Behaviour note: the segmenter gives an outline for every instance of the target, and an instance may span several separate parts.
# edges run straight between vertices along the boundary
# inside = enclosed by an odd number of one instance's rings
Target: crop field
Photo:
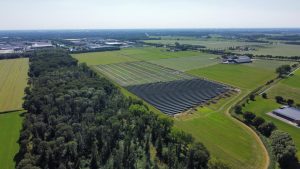
[[[260,168],[265,161],[262,153],[262,149],[257,142],[252,134],[242,126],[230,118],[225,115],[223,111],[216,111],[206,107],[203,108],[199,108],[197,112],[192,115],[188,118],[181,118],[175,119],[175,127],[191,134],[195,137],[195,139],[202,142],[207,147],[211,154],[213,158],[221,159],[228,164],[234,169],[240,169],[242,165],[244,169],[255,169]]]
[[[0,112],[13,110],[17,110],[22,108],[23,99],[22,99],[24,95],[24,88],[26,87],[27,83],[27,74],[29,66],[28,63],[28,59],[11,59],[7,60],[0,60]]]
[[[300,104],[300,69],[298,69],[294,74],[294,75],[288,78],[283,80],[277,84],[266,93],[270,96],[268,97],[274,98],[277,96],[281,96],[287,99],[293,99],[295,102]]]
[[[116,63],[127,62],[136,61],[136,59],[129,57],[126,56],[121,54],[117,51],[111,51],[107,52],[95,52],[91,53],[73,54],[72,56],[82,63],[83,62],[87,64],[88,65],[99,65]]]
[[[74,54],[72,56],[82,63],[83,62],[87,64],[88,65],[101,65],[117,63],[129,62],[140,61],[144,61],[160,59],[173,58],[181,57],[202,56],[201,53],[193,51],[189,51],[171,52],[163,48],[148,47],[144,47],[142,48],[130,48],[122,49],[119,51],[97,52],[90,53]]]
[[[272,98],[268,99],[256,98],[256,101],[251,101],[244,107],[244,111],[250,111],[254,113],[259,116],[263,117],[264,119],[268,121],[272,121],[278,128],[278,129],[289,133],[292,137],[298,150],[300,150],[300,129],[272,117],[266,114],[267,113],[271,112],[271,111],[280,107],[280,105],[276,103],[274,99]],[[297,155],[299,159],[300,157],[300,151],[298,151]]]
[[[15,167],[14,157],[15,155],[19,150],[19,145],[17,142],[19,138],[22,125],[22,117],[20,116],[23,112],[12,112],[10,113],[0,114],[0,164],[0,168],[3,169],[14,169]]]
[[[296,63],[297,62],[286,61],[270,60],[261,60],[257,59],[255,60],[254,60],[252,64],[245,64],[245,66],[249,66],[255,68],[264,69],[268,71],[272,71],[275,72],[277,68],[283,65],[292,65]]]
[[[287,45],[289,44],[275,43],[277,44],[270,45],[266,45],[256,48],[258,49],[254,51],[236,52],[239,53],[248,53],[258,55],[265,55],[282,56],[300,56],[300,46],[298,45]]]
[[[149,62],[177,70],[184,71],[205,67],[217,64],[220,62],[219,56],[217,55],[203,53],[199,53],[199,56],[186,57],[172,58],[167,59],[153,60]]]
[[[242,89],[254,89],[259,86],[266,83],[269,80],[275,77],[276,77],[275,71],[273,71],[257,67],[243,65],[229,64],[217,64],[219,65],[215,65],[203,68],[188,71],[188,73],[201,77],[204,77],[210,79],[228,84]],[[256,63],[252,63],[250,64],[254,64]]]
[[[129,48],[123,49],[120,51],[119,52],[123,55],[139,60],[144,61],[161,59],[172,58],[185,57],[198,56],[202,56],[200,52],[192,51],[184,51],[172,52],[168,51],[164,48],[147,47],[144,47],[140,48]]]
[[[94,67],[95,69],[109,78],[122,86],[126,86],[144,84],[149,83],[160,82],[164,82],[176,80],[192,79],[195,78],[191,76],[181,72],[160,66],[146,62],[131,62],[127,63],[112,64],[104,65],[99,65]]]
[[[144,41],[148,43],[167,44],[174,44],[177,42],[181,44],[199,45],[206,46],[206,48],[213,49],[226,49],[230,47],[239,46],[262,46],[266,44],[250,42],[246,42],[230,40],[223,40],[217,39],[219,40],[214,40],[196,39],[185,39],[187,38],[176,40],[178,39],[171,38],[173,39],[164,38],[161,40],[146,40]]]
[[[194,79],[190,80],[179,80],[170,82],[158,83],[154,83],[141,85],[133,86],[126,88],[133,93],[146,101],[151,104],[159,110],[166,114],[170,115],[174,115],[185,111],[196,106],[207,103],[210,100],[216,97],[221,95],[229,90],[226,86],[200,79]]]

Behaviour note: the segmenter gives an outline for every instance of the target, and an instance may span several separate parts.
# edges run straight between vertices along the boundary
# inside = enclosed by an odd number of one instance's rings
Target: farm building
[[[274,110],[273,113],[274,114],[280,117],[290,121],[294,123],[295,123],[300,126],[300,110],[292,107],[284,107],[286,108],[282,108]]]
[[[232,63],[235,64],[250,63],[252,62],[251,58],[247,56],[227,56],[223,61],[223,63],[232,64]]]

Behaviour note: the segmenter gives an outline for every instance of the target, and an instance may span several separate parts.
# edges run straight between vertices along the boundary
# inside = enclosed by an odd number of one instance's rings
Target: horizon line
[[[233,28],[227,27],[216,27],[198,28],[179,28],[173,27],[175,28],[80,28],[76,29],[72,28],[56,28],[46,29],[42,28],[34,29],[0,29],[0,32],[15,31],[87,31],[106,30],[240,30],[252,30],[269,30],[274,29],[278,30],[287,29],[285,30],[292,29],[300,29],[300,27],[231,27]]]

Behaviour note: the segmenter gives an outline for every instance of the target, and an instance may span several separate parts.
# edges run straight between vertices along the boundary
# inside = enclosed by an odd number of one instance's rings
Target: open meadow
[[[267,113],[271,112],[271,111],[280,107],[281,105],[277,103],[276,103],[275,99],[271,98],[267,99],[264,99],[260,97],[258,97],[257,96],[256,101],[251,101],[242,109],[245,111],[249,111],[254,113],[258,116],[263,117],[265,120],[273,122],[278,128],[280,130],[284,131],[288,133],[292,136],[293,140],[295,143],[296,147],[298,150],[297,156],[300,158],[300,150],[300,128],[296,128],[296,127],[281,121],[268,115]]]
[[[122,86],[137,85],[149,83],[160,82],[166,82],[170,81],[179,80],[193,79],[193,77],[184,73],[157,65],[146,62],[126,62],[128,63],[111,64],[94,66],[94,69],[98,71],[106,76],[112,80],[116,82]]]
[[[274,43],[276,44],[266,45],[262,45],[264,46],[257,47],[255,51],[250,51],[236,52],[242,54],[243,54],[247,53],[257,55],[265,55],[282,56],[300,56],[300,46],[298,45],[291,45],[280,43]]]
[[[224,83],[243,89],[249,90],[254,89],[259,86],[264,84],[269,80],[270,80],[275,77],[276,77],[275,70],[272,71],[270,70],[257,67],[244,65],[228,64],[217,64],[219,65],[215,65],[203,68],[188,71],[188,73],[201,77],[203,77]],[[254,63],[250,63],[249,65],[252,64],[256,64]]]
[[[238,122],[230,117],[226,112],[237,98],[237,96],[233,96],[233,97],[221,100],[222,104],[217,103],[217,105],[210,105],[206,107],[200,108],[195,112],[191,115],[184,115],[180,117],[175,119],[175,127],[191,134],[198,140],[204,143],[204,144],[209,150],[214,158],[222,160],[230,165],[234,169],[239,169],[241,165],[246,169],[251,169],[262,168],[262,166],[266,160],[264,152],[262,148],[252,133]],[[245,95],[242,92],[240,96]]]
[[[181,44],[198,45],[204,46],[209,49],[226,49],[230,47],[241,46],[260,46],[264,45],[263,43],[247,42],[231,40],[217,39],[205,39],[189,38],[191,39],[185,38],[171,38],[165,37],[167,38],[162,37],[162,40],[146,40],[144,41],[148,43],[165,44],[173,45],[177,42]]]
[[[196,56],[186,57],[170,58],[168,59],[152,60],[148,62],[150,62],[159,65],[177,70],[184,71],[205,67],[213,65],[220,63],[220,59],[218,58],[221,56],[210,54],[204,53],[200,53]]]
[[[101,65],[117,63],[129,62],[140,61],[144,61],[162,59],[170,58],[185,57],[197,56],[202,55],[198,52],[192,51],[188,51],[172,52],[168,51],[164,48],[146,47],[139,47],[135,48],[128,48],[122,49],[118,51],[98,52],[87,53],[77,54],[73,54],[72,56],[81,62],[83,62],[87,64],[88,65]]]
[[[0,60],[0,112],[6,111],[17,110],[22,109],[23,98],[24,94],[24,88],[26,87],[27,83],[27,74],[29,66],[28,64],[28,60],[29,59],[26,58],[22,59],[18,59]]]
[[[18,141],[20,135],[20,131],[22,126],[22,118],[20,115],[24,112],[20,111],[16,111],[18,112],[12,112],[8,113],[0,114],[0,168],[3,169],[14,169],[15,167],[14,157],[19,150],[19,145],[17,141]]]
[[[295,102],[296,103],[300,104],[300,69],[298,69],[292,76],[285,79],[284,79],[274,86],[269,90],[267,92],[270,98],[274,98],[277,96],[281,96],[285,98],[286,99],[293,99]]]

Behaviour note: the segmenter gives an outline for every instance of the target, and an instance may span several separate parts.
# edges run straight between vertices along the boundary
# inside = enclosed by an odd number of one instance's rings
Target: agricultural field
[[[19,150],[19,145],[17,141],[18,141],[20,135],[20,131],[22,126],[22,118],[20,115],[24,112],[20,111],[17,111],[19,112],[12,112],[8,113],[0,114],[0,143],[0,168],[3,169],[14,169],[15,167],[14,157]]]
[[[87,64],[88,65],[101,65],[117,63],[129,62],[140,61],[144,61],[162,59],[170,58],[185,57],[198,56],[202,56],[201,53],[193,51],[186,51],[172,52],[168,51],[164,48],[146,47],[142,47],[138,48],[128,48],[122,49],[119,51],[97,52],[89,53],[75,54],[71,55],[79,61],[79,62],[83,62]]]
[[[216,55],[203,53],[199,53],[199,55],[198,56],[186,57],[173,58],[156,60],[152,60],[149,62],[156,64],[166,67],[171,68],[176,70],[185,71],[209,66],[214,65],[220,63],[220,59],[218,58],[221,56]]]
[[[285,98],[286,99],[293,99],[295,102],[300,104],[300,69],[298,69],[294,74],[294,75],[285,79],[284,79],[267,91],[267,95],[268,93],[269,97],[274,98],[277,96],[281,96]]]
[[[25,58],[23,59],[18,59],[0,60],[0,112],[23,109],[22,108],[23,99],[24,93],[24,88],[26,87],[27,83],[27,74],[29,66],[27,57],[25,60]]]
[[[178,71],[167,68],[157,65],[146,62],[131,62],[127,63],[111,64],[106,65],[102,65],[94,66],[94,70],[98,71],[117,83],[122,86],[126,86],[144,84],[149,83],[160,82],[164,82],[178,80],[189,79],[193,79],[194,77]]]
[[[280,107],[280,104],[276,103],[276,102],[273,98],[265,99],[260,98],[262,97],[258,97],[257,96],[256,101],[250,101],[244,108],[243,107],[244,111],[249,111],[254,113],[259,116],[263,117],[265,120],[273,122],[278,128],[280,130],[284,131],[288,133],[292,136],[293,140],[295,143],[297,149],[300,150],[300,128],[295,128],[297,127],[288,124],[272,117],[266,114],[267,113],[271,112],[271,111]],[[297,155],[299,159],[300,157],[300,151],[298,151]]]
[[[144,41],[148,43],[165,44],[174,44],[177,42],[181,44],[197,45],[201,45],[204,46],[209,49],[226,49],[230,47],[241,46],[261,46],[265,45],[264,43],[246,42],[232,40],[218,39],[209,39],[191,38],[179,38],[181,37],[176,38],[162,37],[162,40],[146,40]]]
[[[126,62],[137,61],[136,59],[128,57],[119,53],[118,51],[110,51],[106,52],[97,52],[89,53],[75,54],[71,55],[79,61],[79,62],[83,62],[87,64],[88,65],[100,65],[117,63]]]
[[[187,72],[190,73],[190,74],[210,79],[228,84],[237,87],[241,89],[252,90],[259,86],[264,84],[269,80],[276,77],[275,70],[273,71],[267,69],[259,68],[259,66],[255,67],[254,65],[250,67],[250,64],[256,64],[254,63],[250,63],[249,66],[245,65],[246,64],[241,65],[231,64],[220,64],[193,70]]]
[[[263,168],[262,166],[266,160],[262,148],[252,133],[247,129],[243,126],[227,115],[225,113],[232,103],[232,99],[237,99],[235,98],[231,98],[228,100],[227,98],[225,103],[216,107],[213,105],[211,105],[217,109],[212,109],[211,106],[206,107],[198,108],[196,112],[191,115],[187,117],[183,116],[175,119],[175,127],[191,134],[198,140],[204,143],[204,144],[208,149],[211,153],[212,157],[222,160],[228,164],[234,169],[238,169],[242,166],[246,169],[250,169]]]
[[[256,55],[265,55],[282,56],[300,56],[300,46],[298,45],[291,45],[280,43],[276,43],[271,45],[266,45],[258,47],[257,47],[255,51],[251,51],[239,52],[236,53],[242,53],[240,54],[248,53]]]
[[[148,47],[143,47],[139,48],[129,48],[123,49],[120,51],[119,52],[123,55],[139,60],[144,61],[154,60],[161,59],[174,58],[183,57],[202,56],[201,53],[194,51],[182,51],[174,52],[168,51],[164,48]]]

